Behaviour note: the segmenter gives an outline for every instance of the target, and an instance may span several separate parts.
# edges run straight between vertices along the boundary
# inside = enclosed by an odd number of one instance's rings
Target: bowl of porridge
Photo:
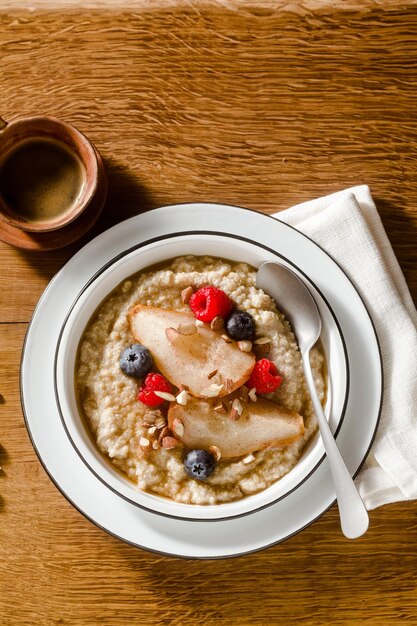
[[[299,271],[276,252],[232,236],[196,234],[175,236],[145,243],[118,256],[97,273],[75,300],[62,327],[55,358],[55,384],[58,407],[64,428],[77,453],[97,479],[125,499],[154,513],[190,520],[219,520],[248,514],[280,500],[304,482],[323,460],[324,452],[304,377],[301,359],[291,327],[269,294],[255,287],[256,268],[268,260],[284,263]],[[333,432],[341,425],[348,394],[348,365],[343,341],[336,318],[321,295],[302,273],[316,299],[324,325],[320,341],[312,350],[311,361],[317,389]]]

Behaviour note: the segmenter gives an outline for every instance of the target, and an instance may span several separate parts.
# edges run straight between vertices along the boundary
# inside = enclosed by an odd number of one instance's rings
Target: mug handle
[[[8,124],[7,120],[6,122],[1,116],[0,119],[0,131],[4,129]]]

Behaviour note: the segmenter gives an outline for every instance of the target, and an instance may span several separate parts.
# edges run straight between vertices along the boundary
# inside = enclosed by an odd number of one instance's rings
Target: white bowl
[[[343,418],[348,396],[348,364],[346,351],[337,320],[327,303],[317,289],[299,269],[275,252],[262,246],[242,240],[232,235],[181,234],[170,237],[165,237],[140,245],[118,256],[100,270],[85,286],[73,304],[61,329],[55,357],[55,387],[57,403],[65,430],[73,446],[90,471],[110,489],[130,502],[149,511],[166,516],[197,521],[227,519],[245,515],[270,505],[289,494],[308,478],[324,458],[324,449],[320,438],[317,433],[308,444],[296,466],[276,483],[261,492],[231,503],[212,505],[192,505],[180,503],[139,490],[131,481],[121,475],[100,453],[93,442],[77,406],[74,376],[78,346],[87,324],[100,303],[126,278],[155,264],[183,255],[209,255],[248,263],[256,268],[266,261],[275,261],[288,265],[306,281],[316,299],[322,319],[322,342],[326,356],[329,380],[325,413],[333,432],[337,432]]]

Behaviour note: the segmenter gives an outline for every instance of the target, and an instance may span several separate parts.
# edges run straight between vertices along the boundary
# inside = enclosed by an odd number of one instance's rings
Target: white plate
[[[345,341],[350,369],[348,398],[344,418],[337,436],[337,441],[350,472],[355,475],[366,457],[377,427],[382,399],[382,369],[378,343],[372,322],[359,295],[345,274],[324,251],[306,237],[291,227],[263,214],[230,206],[207,204],[191,204],[160,208],[130,219],[105,232],[80,250],[52,280],[38,303],[26,336],[21,363],[21,397],[27,426],[33,445],[48,474],[67,499],[83,514],[101,528],[125,541],[152,551],[178,556],[201,558],[221,558],[249,553],[284,540],[305,527],[326,511],[336,500],[326,460],[319,464],[311,475],[289,495],[268,507],[247,516],[223,521],[188,521],[166,518],[141,509],[112,492],[92,474],[81,460],[68,439],[59,416],[54,390],[54,365],[55,351],[61,329],[72,305],[86,285],[113,260],[141,244],[191,233],[218,234],[255,242],[260,246],[275,252],[294,265],[311,280],[333,311]]]

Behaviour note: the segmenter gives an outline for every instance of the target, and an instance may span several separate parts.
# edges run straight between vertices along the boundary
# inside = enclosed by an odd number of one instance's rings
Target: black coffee
[[[85,182],[85,170],[79,158],[61,142],[48,139],[34,139],[23,143],[7,155],[0,166],[0,193],[4,201],[19,220],[40,222],[51,220],[68,211],[78,198]]]

